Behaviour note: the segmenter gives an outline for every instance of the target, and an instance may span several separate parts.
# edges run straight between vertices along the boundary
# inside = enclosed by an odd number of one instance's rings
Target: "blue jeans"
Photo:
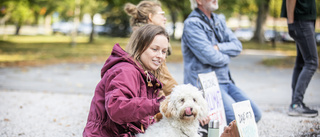
[[[306,21],[299,20],[295,20],[293,24],[288,24],[289,33],[291,37],[295,39],[297,52],[296,60],[293,72],[292,79],[292,100],[291,104],[298,104],[303,103],[303,101],[304,95],[311,79],[318,67],[318,59],[316,42],[315,37],[315,22],[314,20]]]
[[[256,104],[251,100],[248,97],[242,90],[237,87],[232,83],[219,83],[220,91],[221,89],[222,99],[224,104],[225,114],[226,112],[227,125],[235,119],[234,110],[233,112],[232,104],[238,102],[248,100],[250,101],[253,112],[254,113],[256,122],[258,122],[261,118],[262,114],[260,110]]]

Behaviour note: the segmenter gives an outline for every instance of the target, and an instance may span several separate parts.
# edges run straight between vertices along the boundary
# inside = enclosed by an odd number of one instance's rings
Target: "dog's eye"
[[[192,101],[197,102],[195,98],[192,99],[194,100]]]
[[[181,101],[179,102],[184,102],[184,98],[179,100]]]

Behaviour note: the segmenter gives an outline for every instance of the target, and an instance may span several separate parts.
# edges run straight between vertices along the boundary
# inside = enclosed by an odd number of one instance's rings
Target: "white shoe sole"
[[[317,117],[318,115],[318,113],[314,114],[306,114],[295,112],[288,112],[288,115],[291,116],[298,116],[309,117],[314,118],[312,117]]]

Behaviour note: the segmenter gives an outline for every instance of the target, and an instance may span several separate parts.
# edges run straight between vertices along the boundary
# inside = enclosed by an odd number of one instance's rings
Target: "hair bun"
[[[124,10],[129,16],[133,16],[131,17],[137,18],[137,6],[131,3],[126,3],[124,7]]]

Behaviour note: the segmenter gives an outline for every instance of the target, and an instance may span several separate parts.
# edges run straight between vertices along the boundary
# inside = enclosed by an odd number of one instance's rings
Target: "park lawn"
[[[71,36],[66,36],[59,35],[55,36],[9,36],[6,41],[0,41],[0,66],[12,66],[39,65],[56,63],[67,62],[96,62],[103,61],[110,55],[112,48],[114,44],[118,43],[124,48],[128,38],[115,38],[105,37],[101,38],[99,37],[95,38],[95,42],[91,44],[88,43],[88,37],[83,37],[79,36],[76,40],[77,44],[75,46],[71,46]]]
[[[88,37],[78,36],[76,40],[77,44],[75,46],[71,46],[71,36],[65,36],[61,35],[45,36],[42,35],[38,36],[18,36],[10,35],[4,40],[0,40],[0,67],[13,66],[29,66],[71,62],[72,63],[103,62],[107,59],[111,52],[114,44],[119,43],[122,48],[125,48],[129,38],[110,37],[105,36],[101,36],[95,37],[94,43],[88,43]],[[263,44],[258,44],[254,42],[248,41],[250,42],[243,42],[243,48],[246,49],[267,50],[276,51],[280,51],[286,54],[290,55],[290,57],[282,59],[267,59],[262,62],[263,63],[270,66],[279,66],[292,67],[295,54],[295,44],[291,42],[292,43],[283,43],[277,42],[275,49],[270,42]],[[167,57],[167,62],[181,62],[183,61],[181,49],[181,42],[177,40],[172,40],[170,41],[173,51],[171,56]]]
[[[265,50],[280,52],[287,55],[287,57],[281,58],[266,58],[262,60],[261,64],[272,67],[273,66],[281,68],[291,68],[295,65],[294,64],[296,53],[296,47],[294,42],[276,42],[274,46],[273,46],[271,42],[267,42],[264,44],[260,44],[253,42],[243,42],[243,48],[246,49]]]
[[[282,58],[269,58],[263,59],[260,63],[266,66],[282,68],[293,68],[295,63],[296,55],[296,46],[295,42],[277,42],[276,44],[276,48],[273,48],[272,43],[270,42],[265,44],[261,44],[263,45],[262,48],[260,48],[256,46],[251,45],[251,44],[255,44],[251,42],[247,43],[243,43],[244,49],[259,49],[275,51],[279,51],[287,55],[286,57]],[[317,46],[318,58],[320,58],[320,48],[318,44]],[[318,67],[318,69],[320,69],[320,65]],[[320,64],[320,60],[319,59],[319,64]]]
[[[103,36],[95,37],[94,43],[88,43],[88,37],[78,36],[76,40],[77,44],[75,46],[71,46],[71,37],[69,36],[58,35],[50,36],[20,36],[8,35],[6,40],[2,40],[0,35],[0,67],[15,66],[30,66],[51,64],[58,63],[64,63],[68,62],[75,63],[98,62],[104,62],[108,57],[111,53],[113,47],[117,42],[124,49],[129,39],[130,38],[111,37],[107,37]],[[175,53],[166,59],[170,62],[182,62],[182,55],[180,46],[180,42],[174,40],[171,44]]]

